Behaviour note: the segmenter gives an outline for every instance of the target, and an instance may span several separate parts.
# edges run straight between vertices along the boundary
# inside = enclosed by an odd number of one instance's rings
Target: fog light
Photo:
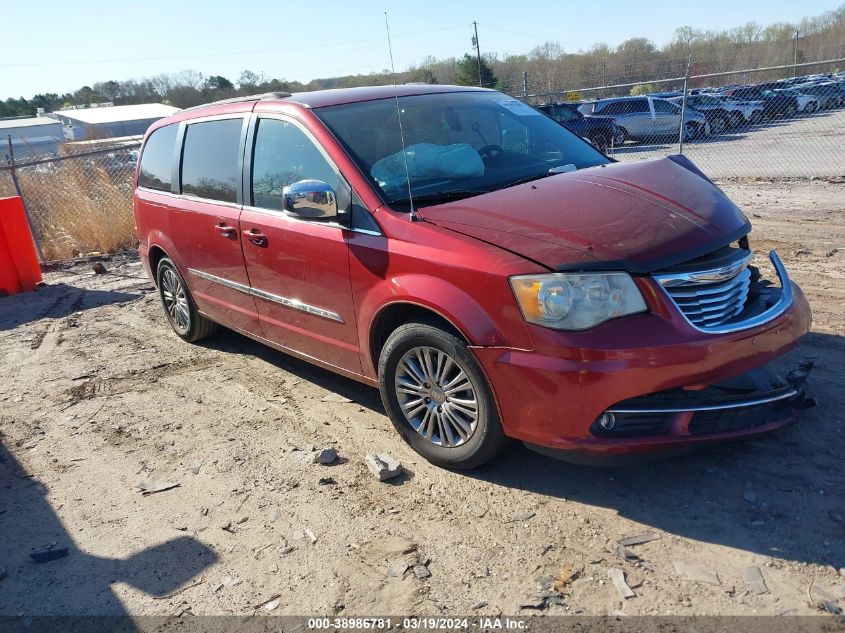
[[[611,431],[614,427],[616,422],[614,414],[608,411],[603,413],[598,417],[597,422],[599,426],[603,429],[607,431]]]

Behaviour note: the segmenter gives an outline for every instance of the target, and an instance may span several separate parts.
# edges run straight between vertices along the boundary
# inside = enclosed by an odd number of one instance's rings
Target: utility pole
[[[793,65],[794,63],[793,72],[793,77],[797,76],[798,51],[799,30],[796,29],[795,34],[794,42],[794,46]]]
[[[475,47],[477,55],[478,81],[478,86],[482,88],[481,56],[477,30],[477,22],[473,20],[474,34],[472,41],[472,45]]]
[[[683,154],[684,140],[686,129],[685,120],[688,85],[690,73],[691,57],[691,53],[688,58],[684,80],[683,89],[683,95],[681,105],[681,119],[680,124],[678,153],[682,155]]]
[[[528,92],[528,73],[527,71],[523,71],[522,77],[523,83],[523,98],[527,100]]]

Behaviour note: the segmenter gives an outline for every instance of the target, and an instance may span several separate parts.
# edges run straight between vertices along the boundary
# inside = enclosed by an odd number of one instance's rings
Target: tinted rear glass
[[[243,119],[237,118],[189,124],[186,131],[183,153],[181,180],[183,194],[226,202],[236,202],[238,185],[241,175],[238,165],[238,158],[241,148],[240,141]]]
[[[145,144],[139,168],[138,185],[157,190],[170,191],[171,187],[174,146],[178,128],[178,124],[171,124],[155,130],[150,136]]]

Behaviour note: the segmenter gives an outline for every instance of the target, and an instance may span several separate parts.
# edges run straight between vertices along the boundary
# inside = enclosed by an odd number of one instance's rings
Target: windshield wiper
[[[423,205],[429,203],[441,203],[458,200],[490,192],[485,190],[465,189],[422,194],[413,196],[413,201],[414,205]],[[411,200],[406,197],[396,200],[392,200],[390,204],[408,204]]]

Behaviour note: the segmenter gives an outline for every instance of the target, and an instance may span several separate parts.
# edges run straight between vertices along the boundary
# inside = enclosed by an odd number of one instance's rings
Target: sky
[[[188,70],[227,77],[234,82],[245,68],[272,78],[306,81],[315,78],[380,71],[391,67],[385,28],[385,10],[389,20],[396,71],[403,70],[429,56],[444,58],[471,52],[472,21],[477,21],[481,52],[525,53],[546,41],[558,41],[568,53],[602,42],[614,46],[631,37],[646,36],[659,46],[671,40],[675,28],[682,26],[719,30],[754,21],[759,23],[792,22],[836,8],[844,0],[716,0],[667,2],[663,0],[608,0],[598,3],[558,0],[550,2],[518,1],[395,0],[348,2],[321,0],[290,2],[266,0],[205,1],[151,0],[132,2],[109,0],[1,0],[0,22],[3,26],[4,55],[0,59],[0,99],[46,92],[65,93],[99,81],[132,79]]]

